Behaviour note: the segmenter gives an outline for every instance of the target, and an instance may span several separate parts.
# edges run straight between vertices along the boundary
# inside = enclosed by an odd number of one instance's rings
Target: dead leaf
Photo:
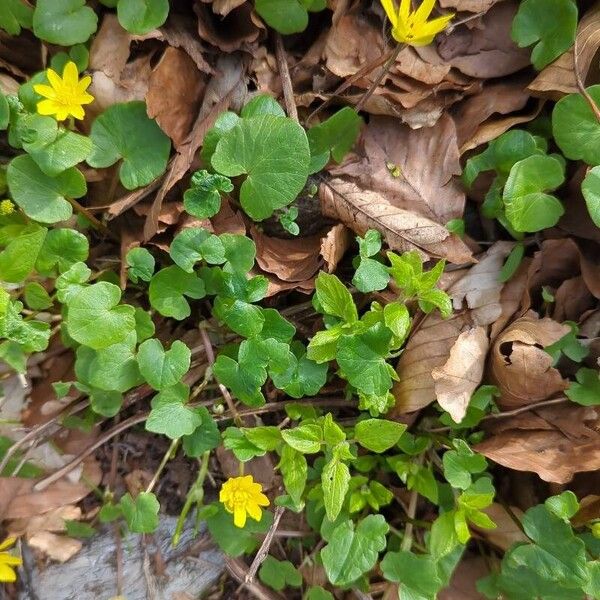
[[[58,532],[66,531],[65,520],[80,520],[82,512],[80,508],[74,505],[66,505],[50,511],[42,515],[25,518],[16,519],[10,522],[8,526],[9,534],[16,537],[24,535],[32,535],[36,533],[45,531]]]
[[[416,250],[424,257],[445,258],[451,262],[458,264],[472,261],[471,252],[461,239],[449,233],[445,227],[433,221],[392,205],[388,198],[378,193],[360,188],[357,184],[343,179],[332,179],[329,183],[321,185],[319,194],[322,204],[323,214],[339,220],[361,236],[369,229],[376,229],[381,232],[390,249],[400,252]]]
[[[216,234],[229,233],[241,235],[246,235],[246,225],[243,218],[239,212],[233,210],[229,202],[223,201],[219,212],[211,218],[211,224]]]
[[[454,313],[450,318],[445,320],[436,312],[426,315],[410,338],[401,356],[396,369],[400,380],[394,386],[392,392],[396,399],[396,404],[393,410],[396,415],[417,410],[426,406],[436,400],[435,383],[431,373],[445,363],[456,340],[462,332],[478,326],[491,325],[501,312],[500,297],[502,286],[498,277],[504,258],[510,250],[511,244],[506,242],[498,242],[462,277],[452,284],[447,291],[460,308],[465,298],[467,302],[467,308]]]
[[[552,63],[542,70],[528,88],[534,95],[555,100],[560,99],[564,94],[578,93],[578,88],[574,72],[574,47],[572,47]],[[593,81],[597,81],[600,74],[600,68],[594,58],[600,45],[600,2],[598,2],[583,15],[578,25],[577,34],[578,67],[584,81],[590,76]]]
[[[527,542],[528,538],[517,525],[502,505],[495,502],[483,510],[492,520],[498,526],[494,529],[483,529],[473,525],[473,528],[478,532],[480,536],[487,540],[502,551],[507,551],[513,544]],[[513,513],[521,522],[523,517],[523,513],[518,507],[510,506]]]
[[[51,559],[62,563],[66,562],[76,554],[82,548],[82,541],[65,536],[57,535],[48,531],[42,531],[27,537],[27,543],[33,548],[38,550]]]
[[[440,0],[440,6],[444,8],[451,8],[457,11],[467,11],[475,13],[486,13],[493,5],[503,0]]]
[[[204,75],[198,70],[196,65],[186,52],[168,46],[151,74],[146,97],[148,117],[156,119],[160,127],[172,140],[177,150],[185,140],[197,115],[205,86]]]
[[[535,313],[531,312],[513,323],[495,339],[490,356],[490,376],[500,389],[501,396],[498,400],[498,405],[503,409],[509,410],[544,400],[568,388],[568,381],[564,380],[559,371],[552,366],[554,359],[543,349],[554,343],[569,332],[570,328],[549,318],[538,319]]]
[[[337,224],[329,229],[326,235],[321,238],[320,254],[323,258],[325,265],[325,270],[329,273],[333,273],[346,251],[350,245],[352,240],[350,230],[342,224]]]
[[[491,437],[476,445],[473,449],[499,464],[511,469],[535,472],[544,481],[566,484],[571,480],[575,473],[600,470],[600,413],[598,407],[580,407],[569,403],[562,406],[553,406],[528,412],[503,420],[502,429],[492,433]],[[492,424],[497,428],[497,423]]]
[[[468,555],[467,553],[461,560],[452,574],[449,585],[439,592],[437,596],[438,600],[484,600],[486,597],[478,592],[476,586],[476,582],[489,574],[488,568],[484,559],[480,556]]]
[[[521,264],[517,271],[509,281],[504,284],[500,297],[501,313],[491,326],[490,339],[493,341],[499,333],[503,331],[506,325],[517,312],[521,303],[527,284],[529,267],[531,259],[526,257]]]
[[[434,392],[441,407],[448,412],[456,423],[460,423],[465,415],[471,396],[480,383],[482,379],[489,342],[486,328],[481,326],[462,332],[451,347],[448,359],[443,365],[432,370],[432,377],[435,383]]]

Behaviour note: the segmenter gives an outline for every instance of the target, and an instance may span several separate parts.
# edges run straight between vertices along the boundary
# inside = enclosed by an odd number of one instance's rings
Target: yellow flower
[[[40,84],[33,85],[34,91],[44,97],[37,105],[38,114],[53,116],[59,121],[63,121],[72,116],[77,119],[84,119],[83,105],[93,102],[94,97],[86,92],[92,80],[90,76],[85,76],[80,81],[77,67],[74,62],[70,61],[64,67],[62,78],[52,69],[47,69],[46,75],[50,85]]]
[[[435,4],[435,0],[424,0],[416,10],[412,12],[411,0],[400,0],[400,6],[397,10],[394,0],[380,0],[383,7],[392,25],[392,35],[396,41],[413,46],[424,46],[429,45],[437,34],[445,29],[455,14],[446,15],[427,22]]]
[[[3,199],[5,200],[0,201],[0,216],[6,216],[12,214],[15,210],[14,204],[13,204],[11,200],[7,199]]]
[[[22,562],[21,558],[14,556],[9,553],[4,551],[13,546],[17,538],[7,538],[4,542],[0,543],[0,582],[4,582],[11,583],[16,581],[16,573],[13,567],[16,566],[20,566]]]
[[[242,529],[245,526],[247,514],[256,521],[260,521],[262,516],[261,506],[269,506],[269,499],[262,492],[262,485],[254,482],[252,475],[233,478],[230,478],[224,483],[220,492],[219,500],[223,503],[226,510],[234,515],[234,525]]]

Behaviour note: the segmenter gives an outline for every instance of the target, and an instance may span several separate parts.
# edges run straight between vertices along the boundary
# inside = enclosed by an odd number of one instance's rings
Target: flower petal
[[[395,27],[398,21],[398,12],[395,5],[394,0],[380,0],[386,14],[389,20],[393,27]]]
[[[419,8],[415,11],[414,16],[415,22],[419,23],[423,23],[427,20],[431,13],[434,7],[436,0],[423,0]]]
[[[411,10],[411,0],[401,0],[401,1],[398,13],[398,21],[400,22],[407,23]]]
[[[8,537],[1,543],[0,544],[0,551],[2,551],[7,549],[11,547],[15,544],[17,538],[15,537]]]
[[[7,565],[0,563],[0,582],[12,583],[16,581],[16,572],[12,568]]]
[[[52,69],[48,68],[46,71],[46,76],[51,86],[56,90],[63,86],[63,81],[59,75]]]
[[[68,86],[72,87],[76,87],[79,82],[79,73],[78,69],[76,65],[73,61],[69,61],[65,66],[63,72],[63,80]]]
[[[239,528],[243,528],[246,523],[246,509],[238,505],[234,509],[234,525]]]
[[[34,84],[33,88],[35,92],[43,97],[51,99],[56,99],[56,92],[53,87],[43,84]],[[1,550],[1,545],[0,548]]]
[[[12,566],[18,566],[22,565],[22,558],[6,553],[0,553],[0,563]]]
[[[454,15],[447,15],[440,17],[423,24],[418,27],[416,32],[419,37],[432,35],[434,36],[444,30]]]
[[[83,119],[85,115],[85,111],[84,110],[81,106],[77,105],[73,105],[67,108],[67,116],[68,114],[72,115],[75,119],[81,120]],[[58,120],[62,120],[64,119],[60,119]]]
[[[259,494],[253,494],[252,500],[261,506],[269,506],[270,502],[268,498],[265,494],[261,493],[257,493]]]
[[[85,92],[89,86],[91,84],[92,80],[91,76],[87,75],[89,76],[85,76],[78,82],[77,87],[78,91],[83,92]]]
[[[37,107],[37,111],[40,115],[49,116],[57,114],[63,108],[55,100],[51,99],[46,99],[38,102]]]
[[[258,504],[251,502],[249,502],[247,506],[247,511],[249,516],[253,519],[257,521],[260,521],[262,517],[262,511]]]

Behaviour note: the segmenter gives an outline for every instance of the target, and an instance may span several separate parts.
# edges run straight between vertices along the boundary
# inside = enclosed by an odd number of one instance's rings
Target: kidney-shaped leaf
[[[69,46],[86,42],[97,29],[97,17],[93,9],[87,6],[85,0],[37,0],[36,6],[33,16],[33,27],[36,37],[48,42],[64,46]]]
[[[266,114],[241,120],[222,136],[212,157],[212,165],[221,174],[231,176],[248,175],[240,188],[240,201],[246,213],[255,220],[262,220],[271,216],[275,209],[284,207],[293,201],[305,185],[309,172],[310,153],[306,134],[301,126],[290,118]]]
[[[92,152],[87,161],[92,167],[102,168],[111,166],[120,159],[124,159],[119,171],[121,183],[124,187],[131,190],[148,184],[165,171],[169,156],[170,148],[170,140],[162,131],[155,121],[147,116],[145,103],[137,101],[112,105],[94,121],[90,134],[93,144]]]
[[[169,9],[169,4],[168,0],[119,0],[117,6],[117,13],[120,24],[129,32],[133,34],[142,35],[163,25],[168,15]]]
[[[600,166],[597,166],[588,172],[582,184],[582,192],[585,199],[589,214],[597,227],[600,227]]]

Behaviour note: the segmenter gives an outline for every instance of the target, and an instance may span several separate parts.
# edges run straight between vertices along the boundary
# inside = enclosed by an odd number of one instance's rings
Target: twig
[[[378,76],[361,98],[355,107],[355,111],[358,112],[362,109],[365,104],[375,91],[397,58],[400,52],[405,46],[404,44],[397,44],[391,55],[385,63]]]
[[[597,120],[600,124],[600,109],[590,94],[585,87],[579,67],[578,44],[578,38],[576,34],[574,45],[573,61],[574,65],[574,73],[578,89],[589,105]]]
[[[293,88],[283,42],[281,34],[276,31],[275,35],[277,63],[287,112],[289,116],[297,122],[299,121],[297,109],[295,102]]]
[[[274,513],[274,519],[249,569],[244,581],[247,584],[252,583],[261,564],[267,558],[272,541],[280,521],[286,508],[278,506]]]
[[[67,197],[66,199],[71,205],[75,211],[81,215],[91,223],[94,227],[96,229],[100,231],[112,239],[118,241],[117,235],[112,231],[102,222],[96,217],[88,211],[88,209],[83,206],[73,198]]]
[[[256,582],[245,583],[245,575],[247,568],[245,564],[240,560],[225,556],[224,559],[225,566],[229,574],[238,582],[245,585],[254,598],[258,600],[279,600],[282,596],[274,593]]]
[[[418,501],[418,493],[416,489],[412,489],[407,512],[409,519],[406,524],[401,545],[401,551],[411,551],[414,526],[414,522]],[[424,460],[424,454],[421,454],[416,462],[420,467]]]
[[[175,453],[180,442],[180,438],[175,438],[171,443],[168,449],[164,455],[152,479],[148,485],[146,489],[146,493],[151,492],[156,484],[169,459],[173,457]]]

